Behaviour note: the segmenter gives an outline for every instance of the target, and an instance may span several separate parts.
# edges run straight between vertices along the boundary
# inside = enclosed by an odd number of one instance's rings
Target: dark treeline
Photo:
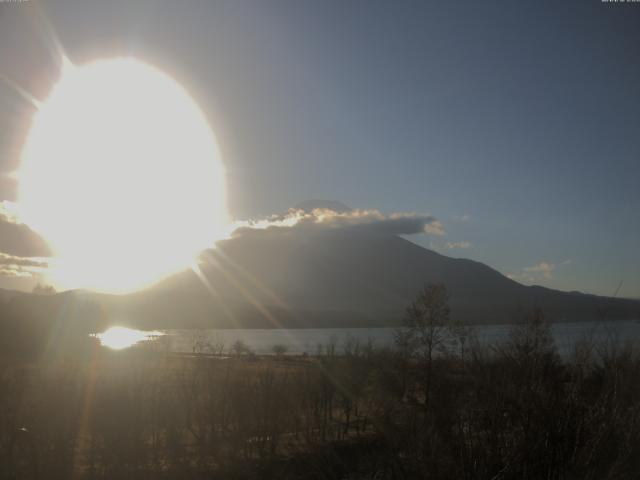
[[[326,345],[312,357],[287,356],[282,350],[275,357],[255,357],[228,345],[229,356],[172,356],[162,351],[162,345],[111,353],[88,341],[83,352],[47,353],[30,360],[6,357],[0,365],[0,478],[87,479],[201,478],[418,479],[636,479],[640,470],[640,354],[614,340],[595,345],[584,338],[568,357],[560,357],[542,313],[535,310],[514,327],[508,340],[498,345],[482,346],[470,328],[450,323],[447,292],[441,285],[428,285],[408,310],[404,329],[398,331],[395,348],[380,348],[348,338],[342,345]]]

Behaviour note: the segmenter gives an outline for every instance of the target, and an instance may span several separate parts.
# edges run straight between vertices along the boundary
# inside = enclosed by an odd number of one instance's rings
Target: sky
[[[439,219],[445,235],[411,235],[410,240],[447,255],[481,261],[525,284],[611,295],[623,281],[619,296],[640,298],[640,158],[640,3],[603,3],[599,0],[553,1],[434,2],[414,1],[242,1],[36,1],[0,2],[0,201],[15,202],[17,185],[11,175],[20,165],[20,153],[34,110],[17,92],[16,86],[43,101],[58,75],[53,36],[74,64],[116,56],[134,56],[165,71],[190,92],[216,133],[227,174],[229,212],[234,219],[250,220],[282,212],[301,201],[318,198],[338,201],[357,209],[376,209],[383,213],[414,212]],[[26,240],[28,227],[0,224],[0,265],[39,261],[47,255],[46,244]],[[25,285],[0,267],[0,288]]]

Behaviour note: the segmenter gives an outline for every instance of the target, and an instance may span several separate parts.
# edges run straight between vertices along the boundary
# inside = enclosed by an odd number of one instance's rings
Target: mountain
[[[220,297],[240,302],[251,297],[256,303],[284,311],[282,319],[286,323],[324,325],[396,324],[402,316],[406,307],[425,282],[439,281],[444,283],[451,293],[452,315],[459,320],[475,323],[500,323],[513,321],[520,309],[542,308],[552,320],[592,320],[605,316],[618,318],[639,317],[640,302],[556,291],[542,287],[521,285],[482,263],[464,259],[454,259],[423,248],[398,236],[354,231],[322,231],[314,232],[287,230],[244,236],[220,243],[217,250],[208,253],[203,275]],[[169,290],[180,288],[170,280],[163,286]],[[196,290],[200,281],[196,280],[187,289]]]
[[[425,282],[437,281],[445,283],[451,294],[452,317],[470,323],[505,323],[517,320],[520,313],[539,306],[552,321],[640,318],[640,302],[636,301],[557,291],[542,287],[521,285],[482,263],[443,256],[397,236],[357,231],[301,231],[283,229],[276,231],[245,235],[218,243],[217,248],[203,254],[199,276],[190,270],[173,276],[147,290],[121,297],[105,296],[94,297],[111,319],[117,318],[120,322],[146,328],[215,327],[325,327],[398,325],[408,305]]]
[[[442,281],[451,293],[452,317],[468,323],[507,323],[518,319],[522,312],[539,306],[551,321],[640,318],[640,301],[608,298],[574,292],[562,292],[538,286],[523,286],[486,265],[471,260],[450,258],[419,246],[399,236],[364,229],[286,228],[270,228],[262,231],[254,230],[217,243],[216,248],[202,253],[199,274],[189,270],[170,277],[148,289],[128,295],[118,296],[76,291],[50,296],[23,296],[14,298],[14,302],[29,302],[38,306],[40,312],[60,312],[56,318],[67,318],[75,325],[90,325],[93,330],[115,323],[149,329],[198,327],[221,328],[246,327],[258,328],[297,327],[377,326],[399,324],[406,308],[425,282]]]
[[[7,302],[16,297],[24,296],[25,295],[29,295],[28,293],[20,291],[14,290],[0,289],[0,304],[3,303]]]

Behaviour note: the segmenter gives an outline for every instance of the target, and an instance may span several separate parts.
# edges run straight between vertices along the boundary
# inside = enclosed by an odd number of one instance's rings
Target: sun
[[[223,236],[228,226],[225,174],[216,139],[204,115],[189,94],[172,78],[155,68],[132,58],[122,58],[98,61],[82,66],[65,63],[60,79],[35,115],[23,151],[18,175],[19,189],[18,207],[22,220],[45,238],[56,255],[50,276],[57,287],[82,288],[118,293],[139,289],[192,264],[197,254]]]

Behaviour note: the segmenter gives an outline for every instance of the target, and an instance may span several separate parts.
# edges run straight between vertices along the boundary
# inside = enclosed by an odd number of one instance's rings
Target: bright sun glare
[[[115,350],[118,350],[130,347],[144,341],[151,340],[154,336],[161,335],[161,332],[148,332],[131,329],[124,327],[112,327],[104,332],[96,335],[102,345]]]
[[[51,273],[52,281],[62,288],[87,288],[111,292],[123,292],[138,289],[192,264],[196,254],[224,235],[228,224],[224,172],[215,138],[203,114],[188,93],[169,76],[132,58],[99,61],[80,67],[65,63],[61,78],[35,116],[23,153],[19,176],[19,209],[22,219],[49,242],[57,257]]]

